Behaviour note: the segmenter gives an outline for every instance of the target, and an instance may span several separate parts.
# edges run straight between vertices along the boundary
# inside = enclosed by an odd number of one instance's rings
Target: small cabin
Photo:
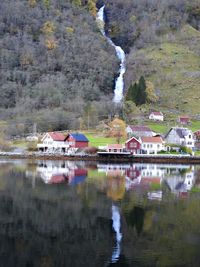
[[[150,121],[151,120],[158,121],[164,121],[164,116],[162,112],[151,112],[149,116]]]

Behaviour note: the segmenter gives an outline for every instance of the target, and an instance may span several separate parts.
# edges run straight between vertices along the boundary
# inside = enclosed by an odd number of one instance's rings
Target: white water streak
[[[123,77],[126,70],[125,60],[126,61],[125,53],[121,47],[120,46],[116,46],[111,39],[107,36],[106,37],[105,28],[104,12],[105,6],[104,6],[100,8],[97,14],[97,22],[99,26],[100,30],[102,34],[113,47],[115,48],[117,56],[120,61],[120,64],[119,75],[115,82],[114,99],[112,100],[116,103],[120,103],[123,98],[124,82],[124,81]]]
[[[112,225],[114,230],[116,234],[116,245],[113,250],[111,262],[114,263],[118,261],[121,251],[121,245],[122,235],[120,231],[121,226],[120,215],[119,208],[117,206],[113,205],[112,206],[112,219],[113,223]]]

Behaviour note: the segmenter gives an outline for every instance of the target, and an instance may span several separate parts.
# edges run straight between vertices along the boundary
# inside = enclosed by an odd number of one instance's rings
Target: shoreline
[[[118,154],[118,155],[107,156],[89,155],[79,156],[81,155],[66,156],[68,155],[48,155],[26,154],[2,153],[4,154],[0,154],[0,158],[13,159],[20,159],[41,160],[60,160],[81,161],[89,161],[114,163],[122,162],[120,163],[125,163],[129,162],[134,163],[155,163],[160,164],[158,163],[179,164],[200,164],[200,157],[194,156],[175,155],[138,155],[122,157]]]

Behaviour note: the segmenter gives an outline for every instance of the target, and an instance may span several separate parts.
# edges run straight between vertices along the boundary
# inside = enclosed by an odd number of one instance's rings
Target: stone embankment
[[[118,154],[114,155],[101,156],[96,154],[92,155],[80,154],[69,155],[57,154],[44,154],[35,152],[31,153],[27,153],[21,154],[23,153],[4,152],[0,152],[0,158],[16,159],[49,160],[67,160],[88,161],[111,162],[126,162],[149,163],[160,163],[175,164],[173,163],[182,164],[200,164],[200,157],[187,155],[130,155],[122,157]]]

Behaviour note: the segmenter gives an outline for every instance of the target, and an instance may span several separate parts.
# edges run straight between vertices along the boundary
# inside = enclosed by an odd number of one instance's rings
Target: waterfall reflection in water
[[[116,234],[116,245],[113,250],[112,259],[111,263],[112,262],[113,263],[118,262],[121,251],[121,245],[122,233],[120,231],[121,226],[120,217],[120,212],[118,207],[114,205],[112,205],[112,217],[113,225],[112,225],[114,230]]]
[[[77,267],[142,266],[166,266],[166,258],[168,267],[186,267],[191,266],[198,267],[200,260],[199,250],[200,246],[200,232],[199,228],[200,214],[199,206],[200,202],[200,166],[181,165],[143,164],[110,164],[90,162],[56,161],[49,161],[41,160],[36,162],[18,161],[13,160],[0,163],[0,210],[1,214],[0,223],[0,258],[1,266],[70,266]]]

